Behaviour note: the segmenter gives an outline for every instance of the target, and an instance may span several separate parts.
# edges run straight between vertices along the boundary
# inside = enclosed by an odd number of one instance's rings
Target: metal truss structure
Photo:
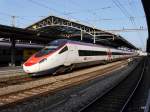
[[[26,29],[33,30],[40,30],[38,31],[52,27],[57,27],[58,30],[58,27],[62,27],[66,30],[68,30],[65,32],[69,32],[69,30],[74,29],[75,29],[80,32],[80,40],[84,39],[83,38],[83,34],[87,34],[90,35],[93,40],[93,43],[96,43],[101,41],[102,42],[103,40],[103,43],[108,43],[108,45],[113,46],[119,47],[122,46],[134,49],[138,49],[136,47],[127,41],[119,35],[117,35],[113,33],[93,27],[79,23],[80,22],[73,21],[59,17],[54,16],[50,16],[33,24],[26,28]]]

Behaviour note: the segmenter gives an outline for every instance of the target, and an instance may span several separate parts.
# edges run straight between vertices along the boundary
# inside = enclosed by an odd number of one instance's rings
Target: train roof
[[[45,46],[36,44],[24,43],[16,43],[16,47],[19,48],[43,48]],[[9,42],[0,42],[0,47],[11,47],[11,43]]]
[[[62,44],[68,43],[80,45],[92,46],[99,47],[108,48],[122,51],[128,51],[130,50],[118,49],[112,47],[106,46],[105,46],[98,44],[87,43],[85,42],[72,40],[66,39],[58,39],[56,40],[55,40],[49,43],[48,45],[51,45],[51,43],[55,43],[56,42],[60,44],[58,45],[64,45]]]

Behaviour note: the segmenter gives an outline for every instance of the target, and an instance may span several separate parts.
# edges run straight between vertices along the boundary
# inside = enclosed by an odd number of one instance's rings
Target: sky
[[[141,0],[0,0],[0,24],[12,26],[13,22],[12,16],[15,16],[15,26],[18,27],[25,28],[30,25],[48,16],[53,15],[66,18],[66,19],[70,19],[75,21],[79,21],[81,23],[104,30],[112,30],[133,29],[137,29],[142,28],[147,29],[146,19],[145,16],[143,8],[141,2]],[[122,36],[131,43],[137,47],[143,49],[144,51],[146,46],[146,42],[148,35],[147,30],[141,30],[141,31],[119,32],[114,32]]]

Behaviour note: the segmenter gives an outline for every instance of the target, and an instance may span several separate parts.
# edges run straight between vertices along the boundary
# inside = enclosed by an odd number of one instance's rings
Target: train
[[[23,68],[26,73],[28,74],[32,74],[32,76],[36,76],[40,75],[49,74],[55,75],[56,74],[67,71],[70,71],[76,68],[80,68],[89,66],[102,64],[105,63],[133,57],[137,55],[137,53],[132,51],[129,51],[121,50],[113,48],[95,44],[82,42],[65,39],[58,39],[51,42],[41,50],[38,52],[34,54],[23,64]]]
[[[148,53],[144,51],[140,50],[136,51],[139,53],[139,56],[148,56]]]
[[[21,66],[21,64],[25,61],[33,54],[37,52],[43,48],[45,46],[33,44],[27,43],[16,43],[15,52],[15,63],[17,66]],[[10,42],[0,41],[0,65],[1,67],[6,66],[8,66],[11,61],[11,46]]]

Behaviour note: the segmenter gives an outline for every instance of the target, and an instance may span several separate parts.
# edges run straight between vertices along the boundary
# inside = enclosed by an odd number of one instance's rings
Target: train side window
[[[106,52],[104,51],[98,51],[84,50],[80,50],[78,52],[80,57],[81,56],[93,56],[106,55]]]
[[[60,54],[68,50],[68,47],[66,46],[58,53]]]

